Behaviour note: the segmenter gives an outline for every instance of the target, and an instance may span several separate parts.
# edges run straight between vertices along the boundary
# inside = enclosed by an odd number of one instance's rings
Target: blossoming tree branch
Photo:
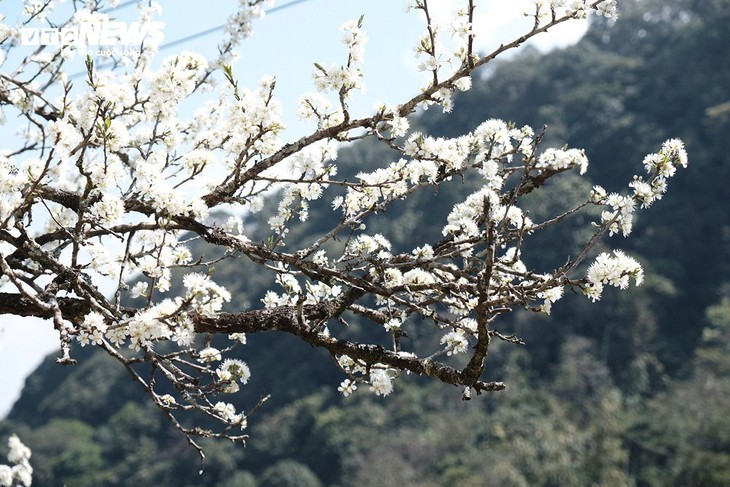
[[[215,60],[186,52],[167,57],[153,70],[157,44],[143,41],[137,58],[99,60],[87,56],[85,88],[69,82],[63,68],[78,52],[71,46],[41,46],[11,69],[6,60],[0,75],[0,101],[7,121],[20,119],[27,128],[0,156],[0,223],[1,313],[45,318],[59,332],[59,364],[74,364],[74,347],[92,345],[115,357],[196,449],[195,436],[243,439],[249,411],[237,411],[229,399],[257,371],[242,360],[227,357],[234,347],[246,346],[246,335],[278,330],[328,352],[344,375],[338,390],[347,396],[360,386],[386,397],[404,372],[425,376],[459,387],[465,400],[474,394],[505,389],[505,384],[489,376],[487,357],[493,339],[520,344],[519,337],[501,335],[494,327],[502,315],[518,308],[548,313],[567,288],[598,301],[605,286],[626,287],[643,282],[643,270],[637,261],[619,250],[597,255],[592,250],[604,234],[630,235],[634,211],[660,200],[675,169],[688,165],[685,151],[680,140],[657,141],[658,152],[647,155],[623,193],[610,193],[596,185],[580,205],[544,221],[533,221],[520,206],[524,195],[543,189],[546,180],[565,171],[587,172],[588,158],[581,149],[542,147],[543,131],[491,119],[457,138],[441,138],[409,129],[408,116],[424,106],[451,111],[454,92],[468,90],[475,72],[493,59],[561,23],[593,14],[616,17],[616,1],[540,0],[531,4],[532,29],[488,54],[474,52],[473,17],[478,1],[464,0],[451,27],[435,24],[427,0],[412,0],[409,8],[426,20],[425,34],[415,42],[420,69],[428,74],[427,85],[414,88],[412,97],[363,115],[352,113],[348,104],[364,84],[361,69],[367,37],[360,18],[341,27],[345,53],[339,63],[315,63],[312,70],[317,92],[303,94],[296,111],[314,127],[308,136],[288,141],[280,116],[274,77],[264,77],[256,89],[241,87],[229,65],[238,44],[250,33],[252,20],[263,13],[262,0],[241,0]],[[452,207],[438,240],[414,243],[410,251],[394,252],[387,235],[370,233],[367,222],[392,204],[460,176],[479,179],[482,187]],[[520,258],[534,234],[561,223],[576,213],[595,207],[602,209],[582,250],[556,269],[530,269]],[[217,282],[213,266],[236,266],[240,259],[250,260],[275,277],[276,285],[252,308],[221,311],[232,295]],[[374,171],[360,173],[354,181],[338,177],[337,150],[343,142],[374,138],[400,155]],[[306,220],[311,202],[324,199],[332,209],[331,225],[305,248],[285,246],[292,223]],[[352,318],[366,320],[393,337],[391,347],[343,339],[344,323]],[[96,2],[81,2],[63,26],[109,21]],[[254,217],[268,204],[277,209],[267,223],[269,238],[253,242],[243,220]],[[407,332],[415,326],[428,328],[438,345],[426,354],[408,348]],[[207,98],[188,119],[181,116],[181,104],[205,88]],[[28,19],[54,15],[49,2],[26,1]],[[18,29],[3,24],[0,36],[4,53],[17,47]],[[219,428],[188,427],[187,415],[202,413],[216,420]],[[197,253],[190,243],[203,241],[222,250],[215,260]],[[141,22],[151,21],[156,6],[141,7]],[[455,367],[447,356],[465,354],[464,367]],[[212,336],[227,336],[227,347],[212,347]]]

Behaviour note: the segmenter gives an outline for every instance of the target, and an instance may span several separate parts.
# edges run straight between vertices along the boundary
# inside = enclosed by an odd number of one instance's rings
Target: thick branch
[[[53,311],[49,309],[43,309],[19,293],[0,293],[0,314],[9,314],[26,317],[36,317],[49,319],[53,318]],[[60,297],[57,298],[58,306],[62,314],[64,319],[73,322],[78,322],[84,319],[82,318],[91,311],[90,304],[80,298]]]
[[[415,374],[433,377],[452,385],[468,385],[479,391],[498,391],[506,388],[502,382],[483,382],[465,378],[461,372],[451,367],[432,360],[419,358],[413,355],[390,351],[379,345],[359,344],[339,339],[320,333],[306,323],[299,323],[296,306],[283,306],[274,308],[235,313],[221,313],[214,316],[197,315],[193,316],[196,333],[255,333],[269,331],[280,331],[292,334],[316,347],[323,348],[336,356],[347,355],[355,359],[359,359],[370,365],[380,363],[401,370],[407,370]],[[352,289],[338,299],[314,305],[303,306],[303,314],[307,321],[320,322],[337,316],[362,295],[362,291]]]

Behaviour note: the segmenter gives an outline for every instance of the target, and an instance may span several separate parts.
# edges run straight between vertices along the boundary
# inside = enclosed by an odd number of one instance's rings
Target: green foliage
[[[41,427],[25,434],[23,440],[32,450],[32,458],[34,469],[34,483],[38,485],[59,486],[67,485],[82,486],[93,486],[103,482],[106,478],[105,471],[109,466],[103,458],[103,446],[94,440],[94,427],[77,420],[54,418]]]
[[[257,487],[256,479],[250,472],[246,471],[237,471],[221,482],[216,487]]]
[[[708,323],[704,330],[702,343],[697,349],[688,378],[673,381],[666,390],[649,400],[644,411],[636,417],[627,435],[634,451],[632,469],[639,480],[646,485],[687,485],[722,486],[730,483],[730,426],[727,421],[727,401],[730,396],[730,361],[730,299],[723,297],[720,302],[707,309]]]
[[[306,465],[290,460],[283,460],[276,463],[264,471],[258,485],[261,487],[320,487],[322,484],[316,476]]]

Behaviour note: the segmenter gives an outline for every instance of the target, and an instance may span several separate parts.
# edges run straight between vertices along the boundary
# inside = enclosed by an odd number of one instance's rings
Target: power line
[[[223,24],[204,31],[164,44],[160,46],[160,50],[166,49],[207,35],[225,28],[225,24]],[[306,2],[311,0],[294,0],[289,3],[271,8],[264,12],[268,15],[286,9],[298,4]]]
[[[101,13],[108,13],[125,7],[133,4],[138,3],[138,0],[130,0],[117,5],[106,9],[100,10]]]
[[[159,51],[185,43],[198,38],[206,36],[217,31],[223,30],[225,28],[225,24],[224,24],[169,42],[161,45]],[[307,2],[311,0],[292,0],[291,2],[265,10],[265,14],[270,15],[302,3]],[[131,0],[118,5],[104,11],[107,12],[125,7],[132,4],[137,3],[137,0]],[[69,76],[69,79],[73,79],[86,75],[86,71],[82,71]],[[103,65],[100,67],[107,67]]]

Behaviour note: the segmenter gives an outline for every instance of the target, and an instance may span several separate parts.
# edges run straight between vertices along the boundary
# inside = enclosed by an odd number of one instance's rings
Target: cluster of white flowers
[[[158,340],[172,340],[181,345],[190,346],[194,339],[194,333],[189,313],[194,311],[205,314],[213,314],[221,310],[223,303],[230,300],[230,294],[226,289],[212,281],[209,276],[198,273],[189,273],[183,277],[183,285],[186,290],[185,294],[172,299],[165,299],[142,310],[133,316],[110,325],[101,313],[90,312],[85,318],[83,325],[79,328],[77,338],[82,346],[91,343],[100,344],[105,336],[114,346],[120,346],[128,340],[130,348],[135,350],[148,349]],[[130,297],[143,297],[148,291],[148,283],[139,281],[131,290]]]
[[[533,0],[533,5],[532,9],[527,11],[524,15],[537,15],[541,22],[551,17],[551,10],[555,11],[557,15],[571,15],[577,18],[585,18],[591,9],[590,0]],[[618,17],[618,12],[616,0],[606,0],[597,4],[594,11],[598,14],[614,20]]]
[[[307,221],[309,214],[309,202],[319,199],[328,186],[327,182],[329,178],[337,174],[337,168],[333,162],[337,157],[337,145],[331,141],[321,141],[306,148],[286,160],[289,177],[285,179],[284,188],[276,213],[268,221],[270,228],[278,234],[282,240],[288,233],[288,225],[294,216],[298,216],[300,221]]]
[[[178,311],[179,307],[177,303],[170,299],[166,299],[161,302],[136,314],[136,315],[122,324],[126,326],[112,328],[113,332],[112,337],[118,345],[127,338],[129,339],[129,347],[137,351],[143,348],[148,350],[155,341],[170,339],[173,335],[170,325],[167,317],[172,316]],[[185,319],[181,315],[180,320]]]
[[[394,115],[389,123],[389,129],[393,137],[402,137],[406,135],[410,126],[407,118]]]
[[[338,388],[338,391],[345,397],[351,395],[357,388],[357,383],[350,379],[344,379]]]
[[[481,232],[479,225],[479,219],[483,216],[493,219],[499,214],[504,214],[504,211],[499,211],[500,204],[499,196],[489,188],[485,187],[480,190],[469,195],[464,202],[456,204],[450,213],[447,218],[448,223],[442,230],[442,235],[457,235],[461,237],[467,238],[479,235]],[[487,208],[489,213],[484,215]]]
[[[367,366],[363,361],[353,359],[345,354],[337,358],[338,364],[350,377],[342,382],[337,390],[345,396],[352,394],[357,388],[357,383],[362,382],[371,385],[370,390],[380,396],[388,396],[393,390],[393,380],[397,374],[395,370],[383,364],[378,363]]]
[[[255,19],[265,17],[265,11],[260,0],[256,1],[246,0],[239,0],[239,7],[237,11],[227,19],[225,26],[225,30],[229,37],[228,42],[233,45],[237,45],[240,41],[249,37],[253,31],[252,26]],[[267,0],[266,3],[270,6],[274,4],[274,0]]]
[[[322,129],[331,127],[340,123],[344,120],[344,115],[341,109],[334,109],[332,103],[324,96],[317,92],[313,93],[308,93],[300,97],[298,107],[298,114],[301,119],[306,120],[316,120],[318,129]]]
[[[657,200],[661,199],[667,188],[667,179],[674,175],[678,166],[687,167],[687,155],[682,141],[675,139],[670,139],[663,144],[659,152],[647,155],[643,161],[646,171],[651,175],[648,181],[639,176],[635,176],[633,181],[629,185],[633,190],[635,199],[641,201],[643,207],[648,207]]]
[[[556,286],[546,290],[542,293],[538,294],[538,297],[544,298],[544,302],[541,308],[543,312],[549,315],[551,312],[553,302],[554,303],[561,299],[564,291],[563,286]]]
[[[617,287],[621,289],[626,289],[629,285],[629,279],[633,278],[637,286],[641,285],[643,281],[643,269],[639,263],[633,258],[618,250],[613,250],[613,256],[604,252],[597,256],[595,260],[590,266],[587,272],[586,276],[588,284],[583,290],[586,295],[593,301],[599,300],[605,284]]]
[[[477,168],[484,178],[487,188],[499,190],[504,182],[499,172],[499,162],[509,162],[513,154],[517,152],[528,155],[531,149],[534,133],[530,126],[514,130],[501,120],[489,120],[483,123],[472,132],[456,138],[431,137],[418,132],[411,133],[404,145],[403,151],[411,160],[402,159],[368,173],[360,173],[357,177],[362,181],[361,185],[350,187],[344,197],[336,197],[333,201],[333,208],[341,208],[347,217],[352,217],[380,203],[392,201],[405,197],[416,187],[436,183],[441,173],[462,171],[471,167]],[[582,168],[584,163],[581,159],[575,162]]]
[[[314,282],[316,283],[306,282],[307,295],[304,304],[316,304],[330,299],[335,298],[341,294],[342,290],[341,286],[337,285],[332,286],[322,282]]]
[[[183,299],[189,303],[192,308],[196,311],[207,314],[213,314],[220,310],[224,302],[230,301],[231,295],[226,289],[212,281],[209,276],[198,273],[188,273],[183,278],[183,285],[187,291]]]
[[[448,356],[467,352],[468,340],[463,330],[457,328],[457,330],[449,332],[441,338],[440,343],[444,346]]]
[[[561,149],[549,148],[541,154],[535,167],[538,169],[557,170],[561,170],[568,169],[572,167],[579,167],[581,176],[587,171],[588,165],[588,160],[583,150],[574,149]]]
[[[601,225],[607,225],[611,236],[618,233],[620,231],[624,236],[628,236],[631,232],[633,228],[633,216],[635,209],[635,200],[630,196],[623,196],[617,193],[612,193],[605,197],[605,204],[611,207],[611,210],[603,210],[601,216]],[[600,186],[594,187],[593,194],[597,197],[606,192]]]
[[[388,396],[393,390],[392,369],[389,369],[381,364],[376,364],[370,367],[369,381],[371,386],[371,390],[378,396]]]
[[[468,196],[464,202],[456,204],[448,216],[448,222],[442,231],[443,235],[452,235],[461,240],[466,240],[481,234],[480,223],[481,218],[487,218],[498,224],[504,221],[513,228],[524,231],[529,231],[533,224],[530,218],[525,215],[521,209],[513,205],[505,206],[501,204],[499,194],[485,186],[480,190]],[[464,248],[467,253],[469,248]]]
[[[23,196],[20,190],[29,180],[25,171],[20,171],[12,164],[8,158],[4,156],[0,156],[0,222],[4,223],[8,222],[16,208],[23,202]]]
[[[460,8],[451,12],[451,21],[449,25],[442,25],[431,18],[427,29],[421,36],[418,43],[413,49],[418,61],[418,70],[429,74],[429,87],[436,83],[442,75],[450,76],[467,61],[471,55],[474,60],[474,53],[469,50],[475,35],[468,8]],[[429,98],[421,104],[424,109],[435,103],[441,105],[444,112],[450,112],[453,107],[453,90],[466,91],[471,88],[471,78],[463,77],[456,81],[435,91]],[[408,9],[420,9],[429,15],[424,1],[416,0],[408,4]]]
[[[416,296],[426,293],[430,290],[437,281],[433,273],[432,273],[420,268],[416,268],[410,270],[403,274],[403,284]]]
[[[197,83],[208,67],[207,59],[198,54],[184,51],[176,55],[167,57],[162,63],[161,67],[155,72],[151,72],[149,76],[149,83],[151,88],[150,97],[154,108],[161,112],[176,108],[178,104],[192,93]]]
[[[132,240],[130,247],[131,253],[137,257],[134,261],[126,263],[130,276],[134,276],[139,273],[153,281],[154,288],[162,292],[169,290],[171,283],[171,268],[188,264],[192,258],[189,248],[183,243],[178,241],[176,233],[157,230],[147,232],[143,231],[136,234],[136,238]],[[139,284],[134,287],[133,297],[142,295],[146,290],[141,289],[144,284]]]
[[[101,344],[108,329],[104,316],[97,312],[93,311],[84,317],[83,327],[78,332],[77,338],[81,346],[84,346],[90,343],[93,344]]]
[[[331,65],[326,67],[316,62],[313,77],[316,88],[320,91],[325,92],[333,91],[343,97],[348,96],[352,90],[359,90],[363,88],[362,78],[363,74],[361,69],[364,59],[364,46],[367,41],[367,35],[362,28],[362,16],[357,22],[349,21],[343,24],[340,29],[343,33],[342,41],[348,51],[348,59],[346,65]]]
[[[198,353],[198,360],[202,363],[208,363],[218,361],[222,359],[221,351],[216,348],[212,347],[207,347],[203,349]]]
[[[222,390],[227,393],[233,393],[238,392],[239,388],[237,381],[239,381],[245,385],[251,377],[250,369],[246,363],[237,359],[225,359],[217,370],[215,371],[219,381],[222,385]]]
[[[625,236],[629,235],[633,226],[633,215],[637,201],[645,208],[661,198],[667,189],[667,180],[675,174],[677,167],[687,167],[687,155],[683,143],[677,139],[671,139],[664,142],[659,152],[650,154],[645,157],[643,163],[646,170],[650,175],[648,180],[644,180],[642,176],[635,176],[628,186],[632,189],[632,195],[622,196],[617,193],[608,194],[602,186],[594,186],[591,195],[591,202],[598,204],[604,204],[610,206],[612,210],[603,210],[601,217],[601,225],[608,225],[610,235],[620,232]]]
[[[209,132],[205,135],[222,137],[222,147],[229,155],[231,161],[243,160],[252,165],[254,156],[263,157],[273,154],[283,145],[279,136],[285,127],[280,118],[281,108],[279,104],[273,97],[276,81],[274,77],[264,76],[260,81],[258,91],[251,91],[247,89],[236,90],[232,100],[226,100],[226,106],[224,112],[227,116],[218,130]],[[205,139],[200,139],[195,142],[199,145],[215,147],[220,143],[217,137],[209,141]]]
[[[372,236],[362,234],[358,236],[348,244],[347,250],[347,254],[355,256],[375,256],[386,257],[390,254],[388,252],[391,248],[391,244],[382,234],[376,234]],[[380,252],[386,252],[381,255]]]
[[[447,138],[426,136],[419,132],[414,132],[406,142],[404,148],[405,154],[416,159],[437,161],[445,166],[448,171],[461,169],[469,156],[474,149],[474,138],[468,135],[455,138]]]
[[[32,480],[33,469],[30,464],[31,450],[21,442],[17,435],[14,434],[9,437],[8,442],[9,452],[7,458],[11,465],[0,465],[0,487],[11,487],[15,485],[27,487],[31,486]]]
[[[212,412],[222,419],[225,422],[232,425],[236,425],[243,429],[247,428],[247,423],[246,416],[242,413],[237,413],[234,405],[226,402],[218,402],[211,408]]]
[[[23,12],[26,16],[35,18],[41,21],[45,20],[46,16],[50,13],[50,11],[53,7],[53,2],[47,2],[43,0],[25,0],[23,3]]]
[[[618,17],[618,11],[617,0],[605,0],[596,6],[596,12],[600,15],[604,16],[615,21]]]

